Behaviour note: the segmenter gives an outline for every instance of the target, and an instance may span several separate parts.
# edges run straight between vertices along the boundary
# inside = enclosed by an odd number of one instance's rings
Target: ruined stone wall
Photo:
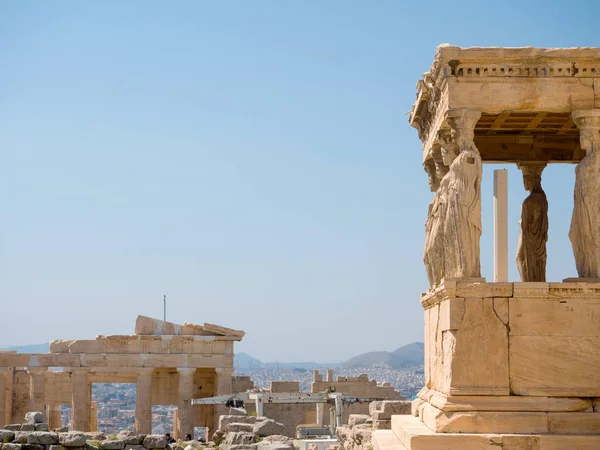
[[[245,392],[249,390],[254,389],[255,385],[250,376],[232,376],[232,393],[240,393]]]
[[[328,390],[349,396],[353,396],[363,398],[370,398],[384,400],[405,400],[389,383],[378,383],[374,380],[369,380],[368,375],[363,374],[357,377],[337,377],[336,381],[323,381],[321,376],[315,376],[316,380],[312,385],[312,392],[323,392]],[[350,414],[369,414],[369,402],[365,403],[358,403],[346,405],[344,409],[343,422],[348,423]],[[325,406],[324,425],[330,425],[329,407]]]

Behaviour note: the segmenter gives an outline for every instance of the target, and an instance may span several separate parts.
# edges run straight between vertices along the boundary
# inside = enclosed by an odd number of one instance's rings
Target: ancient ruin
[[[413,403],[412,414],[392,416],[392,429],[374,431],[372,443],[377,450],[474,449],[585,450],[600,449],[600,156],[600,49],[465,48],[443,45],[437,49],[433,66],[417,84],[417,98],[410,115],[410,124],[417,129],[423,145],[423,161],[434,197],[427,216],[424,260],[431,286],[420,300],[425,310],[425,385]],[[522,281],[509,283],[506,210],[495,209],[494,283],[481,278],[480,260],[482,163],[515,163],[524,175],[525,189],[531,193],[523,205],[517,262]],[[542,168],[553,163],[574,164],[576,176],[570,237],[579,277],[557,282],[546,282],[547,207],[552,204],[541,188]],[[506,205],[506,193],[497,188],[495,205]],[[496,171],[496,182],[506,176]]]
[[[243,339],[244,332],[209,324],[201,326],[188,323],[178,325],[138,315],[134,335],[99,336],[94,340],[73,340],[51,341],[49,354],[18,354],[14,352],[0,352],[0,428],[6,424],[20,423],[28,411],[43,411],[52,429],[61,427],[60,405],[72,404],[72,418],[71,429],[83,432],[96,431],[97,416],[91,397],[91,383],[136,383],[136,412],[135,423],[136,433],[151,434],[152,405],[177,405],[174,432],[183,438],[187,434],[193,434],[195,427],[207,427],[215,431],[218,417],[224,410],[218,406],[192,406],[191,402],[193,398],[230,394],[232,390],[234,343]],[[50,368],[63,368],[59,372]]]

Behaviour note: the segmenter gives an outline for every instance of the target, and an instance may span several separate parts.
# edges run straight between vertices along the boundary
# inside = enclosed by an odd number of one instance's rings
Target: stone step
[[[371,440],[373,450],[406,450],[406,449],[391,430],[377,430],[373,432]]]
[[[600,435],[539,434],[535,435],[503,434],[435,433],[425,425],[417,418],[411,415],[392,416],[392,432],[400,445],[393,448],[389,447],[381,450],[512,450],[520,449],[537,450],[600,450]],[[390,441],[389,434],[386,439]]]

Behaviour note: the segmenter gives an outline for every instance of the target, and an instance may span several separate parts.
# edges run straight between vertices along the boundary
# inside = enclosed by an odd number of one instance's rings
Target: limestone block
[[[418,398],[411,402],[411,414],[416,417],[420,416],[419,415],[419,411],[420,407],[424,405],[425,401],[421,399]]]
[[[225,437],[224,444],[229,445],[237,445],[250,444],[254,442],[254,434],[245,432],[234,432],[230,433],[227,433]]]
[[[600,378],[597,371],[600,366],[600,337],[513,336],[511,340],[510,353],[510,377],[512,390],[516,395],[543,396],[564,396],[595,397],[600,395]]]
[[[439,326],[441,327],[441,331],[454,330],[459,329],[465,312],[465,299],[461,298],[450,298],[440,302],[440,319]]]
[[[498,316],[494,308],[493,298],[474,299],[469,298],[464,301],[464,315],[459,329],[454,331],[443,331],[443,357],[441,361],[436,360],[436,364],[442,364],[444,371],[444,384],[442,389],[435,389],[447,394],[460,395],[509,395],[508,334],[507,327]]]
[[[1,445],[2,450],[21,450],[21,444],[15,443],[5,443]]]
[[[26,431],[28,432],[35,431],[35,424],[23,424],[21,427],[21,431]]]
[[[404,400],[398,401],[386,400],[380,402],[381,406],[379,410],[375,413],[377,419],[382,420],[391,420],[391,415],[404,414],[411,414],[411,402]]]
[[[12,443],[15,438],[15,434],[13,431],[4,429],[5,430],[0,429],[0,443]]]
[[[73,340],[69,346],[69,353],[76,354],[98,354],[105,353],[105,339],[97,339],[95,340]]]
[[[225,430],[227,433],[232,432],[241,432],[239,431],[248,432],[253,432],[254,424],[244,423],[237,423],[233,422],[235,423],[230,423],[226,426]]]
[[[85,446],[86,442],[86,437],[84,433],[78,432],[68,432],[66,433],[59,433],[59,442],[62,446],[69,447],[80,447]]]
[[[513,436],[502,436],[502,450],[540,450],[540,436],[524,436],[517,435]]]
[[[429,401],[432,405],[445,412],[452,411],[509,411],[532,412],[542,412],[555,411],[559,412],[578,411],[584,412],[590,410],[592,406],[592,402],[590,399],[558,397],[540,397],[514,396],[448,396],[436,392],[431,396]]]
[[[104,434],[105,433],[94,431],[96,432],[83,432],[86,437],[86,441],[92,441],[90,440],[97,441],[101,441],[107,438]],[[120,432],[119,434],[119,440],[120,438]]]
[[[49,429],[48,424],[44,423],[38,423],[36,424],[35,425],[35,431],[49,431]]]
[[[257,422],[258,418],[255,416],[250,416],[228,415],[222,415],[219,417],[218,430],[225,430],[228,424],[233,423],[246,423],[253,424]]]
[[[141,353],[141,343],[137,336],[107,336],[104,340],[104,353]]]
[[[143,442],[146,436],[146,435],[142,434],[140,435],[136,435],[120,437],[124,441],[126,446],[139,445],[143,445]]]
[[[358,425],[365,424],[370,421],[372,420],[370,415],[360,414],[350,414],[349,417],[348,421],[348,425],[351,427]]]
[[[548,412],[549,429],[550,433],[557,434],[600,434],[600,414],[592,412],[587,413],[583,412],[566,413]]]
[[[125,448],[125,444],[124,440],[118,439],[108,439],[110,440],[105,440],[101,442],[101,449],[106,450],[122,450]]]
[[[214,324],[204,323],[202,327],[206,332],[227,336],[239,337],[240,338],[244,337],[245,333],[242,331],[219,326]]]
[[[41,432],[37,431],[29,434],[27,438],[27,442],[31,444],[50,445],[58,444],[59,441],[57,433],[49,432]]]
[[[27,424],[34,424],[43,423],[43,413],[41,412],[28,412],[25,416],[25,420]]]
[[[546,413],[540,412],[447,412],[438,416],[432,425],[435,426],[435,431],[441,433],[524,433],[531,434],[547,432],[548,426],[548,418]],[[429,426],[431,427],[429,423],[425,422]]]
[[[530,336],[534,335],[545,336],[598,336],[600,332],[600,299],[596,298],[587,299],[535,298],[512,298],[510,302],[510,314],[511,336]]]
[[[21,444],[21,450],[45,450],[45,448],[43,445],[37,444],[30,444],[26,443],[28,444]]]
[[[600,412],[600,398],[594,398],[593,401],[593,411],[596,412]]]
[[[72,340],[54,340],[49,342],[49,352],[52,353],[68,353],[69,351],[69,345],[74,341]]]
[[[166,439],[164,435],[152,434],[146,436],[143,441],[143,446],[147,449],[164,449],[167,445]]]
[[[271,419],[266,419],[266,420],[254,423],[253,433],[261,437],[269,436],[274,435],[279,435],[283,434],[284,430],[284,425],[275,421]]]
[[[173,323],[163,321],[140,315],[136,318],[135,331],[135,335],[177,335],[181,326]]]
[[[19,431],[21,430],[22,426],[22,424],[9,424],[11,425],[6,425],[4,426],[4,430]]]
[[[15,431],[15,435],[14,442],[23,444],[27,443],[28,439],[28,434],[29,436],[30,431]]]
[[[539,437],[540,441],[540,450],[598,450],[600,447],[600,436],[574,436],[542,435]]]

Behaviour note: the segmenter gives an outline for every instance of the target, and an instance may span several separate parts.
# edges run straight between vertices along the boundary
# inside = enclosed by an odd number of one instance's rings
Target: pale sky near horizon
[[[168,319],[175,322],[214,323],[247,331],[238,349],[262,360],[335,362],[371,350],[390,350],[422,338],[423,322],[419,296],[428,286],[422,260],[425,215],[431,196],[421,164],[421,145],[405,114],[414,102],[416,81],[429,69],[437,45],[571,47],[600,45],[600,2],[482,1],[197,1],[23,2],[0,2],[0,184],[3,216],[0,226],[0,347],[47,342],[52,339],[93,338],[98,334],[131,334],[137,313],[162,318],[162,294],[168,295]],[[555,282],[576,274],[568,236],[575,166],[553,166],[545,170],[543,183],[550,203],[550,239],[548,245],[548,279]],[[521,200],[526,196],[517,167],[509,168],[510,280],[519,279],[514,260]],[[503,166],[486,167],[483,182],[484,233],[481,240],[483,275],[492,280],[492,170]]]

